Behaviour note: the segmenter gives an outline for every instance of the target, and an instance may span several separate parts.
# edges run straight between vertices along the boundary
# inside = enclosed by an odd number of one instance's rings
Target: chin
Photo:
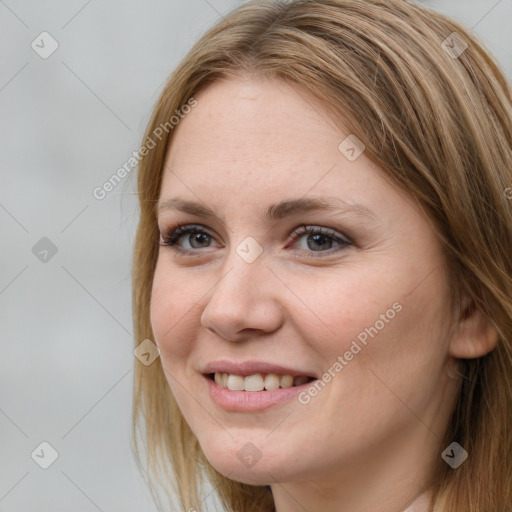
[[[234,481],[250,485],[259,486],[269,485],[276,482],[280,482],[289,480],[280,471],[276,471],[276,466],[272,464],[272,468],[268,468],[266,464],[261,461],[252,468],[244,468],[239,462],[235,463],[231,460],[219,461],[213,459],[210,463],[218,472],[227,478]]]
[[[209,446],[201,447],[208,462],[222,475],[232,480],[251,485],[269,485],[276,482],[282,482],[294,480],[299,476],[300,469],[297,465],[297,456],[287,458],[282,448],[276,447],[276,453],[270,453],[270,449],[264,449],[266,456],[251,443],[247,442],[241,448],[218,443],[214,445],[208,443]]]

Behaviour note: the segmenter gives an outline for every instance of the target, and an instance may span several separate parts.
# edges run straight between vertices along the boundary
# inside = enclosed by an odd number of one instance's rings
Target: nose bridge
[[[272,275],[266,265],[262,247],[253,239],[244,239],[230,251],[218,281],[211,291],[209,299],[202,314],[201,321],[207,328],[228,339],[234,340],[242,330],[246,329],[270,331],[276,329],[280,321],[280,310],[275,293],[275,288],[268,285]]]
[[[267,274],[271,274],[266,266],[262,252],[259,256],[255,257],[254,248],[250,243],[244,241],[232,248],[223,268],[222,274],[216,286],[213,287],[210,303],[214,301],[222,303],[224,307],[229,307],[230,310],[235,311],[240,308],[248,308],[261,298],[265,299],[265,293],[264,284],[268,279]]]
[[[253,236],[247,236],[234,243],[231,247],[223,268],[222,277],[213,291],[232,294],[239,294],[242,300],[245,296],[249,299],[259,291],[263,291],[261,285],[268,279],[270,272],[266,265],[266,259],[262,245]]]

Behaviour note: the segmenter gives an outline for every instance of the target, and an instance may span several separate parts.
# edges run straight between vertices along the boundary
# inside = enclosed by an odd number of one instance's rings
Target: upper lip
[[[311,372],[294,369],[268,362],[260,361],[241,361],[217,360],[209,363],[203,368],[202,373],[206,374],[217,373],[226,373],[236,375],[245,376],[259,373],[262,374],[267,374],[290,375],[294,377],[301,376],[306,376],[310,377],[314,376]]]

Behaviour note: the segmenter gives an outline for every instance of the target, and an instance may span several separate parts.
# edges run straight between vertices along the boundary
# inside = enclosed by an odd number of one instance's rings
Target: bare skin
[[[363,153],[351,162],[337,147],[349,134],[336,129],[319,101],[282,82],[231,79],[211,85],[197,96],[198,104],[179,124],[167,154],[160,203],[177,197],[209,206],[219,219],[168,209],[159,210],[158,223],[163,240],[177,223],[198,225],[209,233],[205,237],[192,232],[179,236],[180,253],[161,245],[151,299],[151,322],[168,382],[185,417],[210,463],[221,473],[234,480],[255,485],[271,485],[278,512],[312,511],[361,512],[430,512],[427,488],[443,448],[438,445],[447,427],[459,381],[453,377],[456,358],[481,356],[495,347],[496,334],[477,310],[464,319],[454,318],[449,300],[448,276],[442,250],[429,222],[410,196],[398,189]],[[290,367],[321,380],[330,367],[333,377],[313,395],[306,394],[259,411],[227,411],[211,399],[203,370],[208,363],[221,359],[232,361],[263,361]],[[327,196],[346,202],[342,210],[304,212],[271,221],[264,217],[269,204],[289,199]],[[251,236],[263,252],[249,264],[236,249]],[[338,239],[301,232],[294,241],[292,232],[301,225],[330,228]],[[250,442],[260,458],[254,465],[244,465],[236,454]],[[345,355],[372,325],[378,331],[351,357]],[[370,215],[352,209],[355,202],[371,211]]]

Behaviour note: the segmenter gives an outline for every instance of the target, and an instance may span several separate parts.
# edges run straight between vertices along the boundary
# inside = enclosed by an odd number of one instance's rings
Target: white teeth
[[[288,388],[293,386],[293,377],[290,375],[283,375],[280,380],[280,384],[281,388]]]
[[[264,385],[266,390],[274,390],[279,388],[280,384],[280,379],[278,375],[274,374],[267,374],[264,381]]]
[[[244,382],[244,387],[245,391],[262,391],[264,388],[264,382],[263,378],[261,374],[256,374],[254,375],[250,375],[245,377]]]
[[[227,388],[231,390],[244,390],[244,379],[242,376],[236,375],[232,375],[230,374],[227,379]]]
[[[214,379],[217,385],[235,391],[251,391],[253,392],[267,390],[275,390],[281,388],[289,388],[293,386],[298,386],[304,384],[309,381],[309,377],[303,376],[294,377],[290,375],[284,375],[280,376],[276,374],[255,374],[244,376],[218,372],[214,374]]]

